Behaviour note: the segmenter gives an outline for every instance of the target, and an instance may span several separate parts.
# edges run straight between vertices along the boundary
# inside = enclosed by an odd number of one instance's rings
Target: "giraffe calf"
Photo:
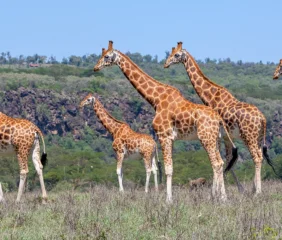
[[[122,193],[124,191],[123,187],[122,178],[122,165],[125,155],[131,154],[137,152],[141,154],[143,158],[145,166],[146,172],[146,179],[145,192],[148,192],[149,183],[151,172],[153,172],[154,176],[155,185],[155,189],[158,190],[157,171],[157,166],[155,160],[155,156],[157,156],[157,147],[156,143],[151,136],[147,134],[143,134],[133,131],[128,124],[118,120],[111,116],[105,109],[98,99],[94,95],[90,93],[82,100],[80,104],[80,108],[81,108],[87,105],[92,104],[95,112],[97,116],[100,120],[103,125],[113,137],[113,142],[112,146],[116,154],[117,164],[117,172],[119,185],[119,189]],[[161,175],[160,162],[158,159],[158,164],[160,175],[160,181],[161,179]]]

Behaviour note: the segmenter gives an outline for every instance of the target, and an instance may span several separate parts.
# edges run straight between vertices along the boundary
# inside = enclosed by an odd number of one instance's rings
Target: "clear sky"
[[[78,1],[52,0],[44,1],[36,0],[11,0],[1,1],[0,8],[0,52],[10,51],[12,56],[40,54],[50,56],[56,56],[58,60],[71,55],[81,55],[94,53],[99,54],[102,47],[107,47],[109,40],[114,40],[114,48],[124,52],[139,52],[143,54],[158,55],[159,61],[165,57],[165,51],[170,51],[177,41],[182,41],[184,47],[197,59],[203,60],[208,57],[214,59],[230,57],[234,61],[240,60],[257,62],[261,60],[265,62],[277,62],[282,56],[282,13],[282,0],[170,0],[102,0],[82,0]]]

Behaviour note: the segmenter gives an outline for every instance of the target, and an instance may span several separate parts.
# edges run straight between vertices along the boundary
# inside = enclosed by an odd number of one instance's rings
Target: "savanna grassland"
[[[48,205],[41,205],[36,191],[25,195],[22,203],[16,205],[14,201],[16,196],[14,192],[6,195],[6,202],[0,206],[0,233],[1,239],[25,239],[29,240],[50,239],[168,239],[282,239],[282,183],[277,181],[263,181],[263,194],[256,196],[251,195],[251,185],[247,184],[247,192],[240,195],[234,186],[227,186],[228,199],[227,203],[220,203],[211,199],[210,188],[205,187],[199,190],[190,192],[187,188],[174,186],[174,201],[172,205],[165,204],[165,191],[162,190],[158,193],[152,192],[145,194],[142,188],[127,188],[124,194],[119,193],[116,187],[101,185],[85,186],[83,191],[71,190],[68,184],[59,189],[50,192]]]
[[[254,166],[249,153],[240,140],[235,142],[239,152],[239,160],[234,169],[239,178],[247,187],[246,194],[239,194],[233,183],[233,179],[228,175],[226,180],[228,199],[227,203],[219,203],[211,199],[210,185],[198,191],[189,192],[186,186],[189,178],[205,177],[210,184],[212,177],[212,170],[206,153],[198,141],[175,141],[174,146],[173,205],[166,205],[164,187],[157,193],[144,194],[145,170],[140,156],[134,155],[124,161],[123,167],[125,191],[123,195],[118,193],[115,156],[111,146],[112,140],[90,107],[79,112],[78,104],[88,92],[95,93],[108,111],[115,117],[130,124],[134,130],[154,135],[151,124],[154,113],[152,108],[131,86],[116,66],[95,74],[92,69],[100,55],[71,56],[59,62],[53,57],[49,58],[38,55],[15,58],[3,52],[0,56],[0,111],[11,116],[25,118],[35,123],[44,133],[49,162],[43,173],[49,196],[48,205],[41,205],[39,197],[39,185],[34,168],[30,161],[27,187],[21,204],[15,204],[17,185],[19,174],[18,165],[15,156],[5,155],[1,156],[0,181],[3,187],[6,202],[0,205],[0,239],[167,239],[282,239],[282,185],[269,166],[264,163],[262,168],[263,192],[260,196],[253,196],[251,182],[254,175]],[[271,79],[276,63],[233,62],[229,58],[214,60],[209,58],[198,62],[204,73],[213,81],[229,89],[238,99],[255,105],[263,112],[267,119],[267,143],[269,154],[278,173],[282,173],[282,82]],[[164,61],[149,55],[143,56],[139,53],[126,53],[129,57],[150,75],[162,82],[177,87],[186,98],[193,102],[201,103],[192,86],[183,67],[178,65],[164,71],[163,66]],[[39,63],[39,68],[28,68],[30,62]],[[159,156],[162,163],[162,154],[159,146]],[[220,151],[224,157],[224,146]]]

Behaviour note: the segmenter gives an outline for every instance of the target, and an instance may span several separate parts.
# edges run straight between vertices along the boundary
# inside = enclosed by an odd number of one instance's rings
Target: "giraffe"
[[[225,126],[219,114],[209,107],[192,103],[185,99],[178,89],[168,85],[159,82],[148,75],[137,66],[129,57],[117,50],[113,49],[113,42],[109,41],[108,50],[102,49],[102,54],[94,68],[94,71],[98,71],[105,67],[117,65],[136,90],[154,107],[156,113],[153,122],[153,128],[157,135],[161,145],[164,158],[165,171],[167,184],[167,195],[166,202],[172,203],[172,182],[173,168],[172,153],[173,141],[177,139],[187,139],[185,140],[199,139],[208,154],[213,170],[213,179],[212,196],[224,200],[227,198],[224,185],[223,174],[223,164],[218,147],[219,130],[221,123],[225,129]],[[237,149],[230,138],[230,141],[233,146],[234,159],[233,160],[237,158]]]
[[[177,47],[173,47],[170,55],[166,60],[164,67],[167,68],[172,64],[183,63],[193,86],[197,93],[204,103],[206,105],[211,107],[218,112],[225,122],[227,126],[227,129],[232,138],[241,138],[249,150],[253,159],[255,166],[254,189],[255,194],[261,193],[261,168],[263,157],[264,155],[268,163],[276,173],[273,165],[267,153],[267,149],[265,141],[266,129],[266,119],[259,109],[253,105],[237,100],[227,89],[214,83],[204,75],[194,58],[184,49],[182,49],[182,42],[178,42]],[[228,162],[230,162],[232,145],[225,139],[226,157]],[[243,192],[243,187],[239,182],[234,172],[231,172],[237,184],[239,191]],[[225,170],[225,172],[229,171],[233,164],[229,164]],[[261,144],[263,141],[263,154],[261,148]]]
[[[132,130],[128,124],[118,120],[111,116],[105,109],[99,100],[91,92],[80,102],[80,108],[81,110],[84,106],[92,104],[95,112],[98,118],[99,118],[103,125],[113,137],[113,142],[112,146],[116,154],[117,162],[117,171],[119,186],[119,191],[124,192],[122,180],[122,165],[124,157],[126,153],[131,154],[129,153],[139,152],[142,156],[145,164],[146,174],[146,178],[145,191],[147,194],[149,187],[149,183],[151,172],[154,174],[155,190],[158,191],[157,168],[155,160],[155,157],[157,157],[157,147],[156,143],[150,135],[138,133]],[[158,160],[158,162],[160,182],[161,182],[161,164],[158,158]]]
[[[18,192],[16,202],[20,202],[23,193],[27,175],[29,171],[28,168],[28,157],[32,148],[33,148],[32,155],[32,160],[37,173],[38,174],[41,187],[42,195],[42,203],[46,203],[47,198],[47,194],[44,183],[42,167],[47,163],[47,155],[45,149],[45,145],[43,135],[39,128],[31,122],[25,119],[15,118],[10,117],[1,112],[0,113],[0,152],[12,152],[16,153],[20,169],[20,180]],[[40,160],[40,153],[39,136],[42,140],[43,146],[43,152]]]
[[[282,59],[280,59],[280,61],[278,65],[275,70],[274,74],[273,75],[273,80],[277,80],[280,76],[282,73]]]

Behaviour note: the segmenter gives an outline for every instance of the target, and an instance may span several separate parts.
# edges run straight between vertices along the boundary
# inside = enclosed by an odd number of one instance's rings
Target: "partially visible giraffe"
[[[273,80],[277,80],[280,76],[281,74],[282,76],[282,59],[280,59],[280,61],[278,65],[275,70],[274,74],[273,75]]]
[[[155,190],[158,191],[157,168],[155,160],[155,157],[157,157],[157,146],[155,142],[152,137],[147,134],[138,133],[132,130],[129,125],[123,122],[118,120],[113,117],[108,113],[100,102],[93,94],[89,93],[80,103],[80,109],[87,105],[92,104],[98,118],[99,118],[103,125],[110,133],[113,137],[113,143],[112,145],[117,157],[117,172],[119,184],[119,189],[122,193],[124,190],[122,180],[122,164],[124,157],[126,153],[131,153],[138,152],[142,155],[145,165],[146,173],[146,177],[145,192],[148,192],[150,176],[153,170],[155,185]],[[158,164],[160,175],[160,182],[161,180],[161,164],[158,158]]]
[[[0,152],[5,152],[10,151],[16,153],[20,169],[20,180],[18,192],[16,202],[19,202],[23,193],[27,175],[28,171],[28,157],[32,148],[33,148],[32,156],[32,160],[38,175],[41,187],[42,195],[42,202],[46,204],[47,195],[44,183],[43,174],[42,170],[47,161],[47,155],[45,149],[45,145],[43,135],[39,128],[31,122],[25,119],[13,118],[6,115],[0,112]],[[43,145],[43,152],[40,160],[40,152],[39,137],[41,137]]]
[[[255,164],[254,189],[255,193],[261,193],[261,167],[263,159],[263,154],[267,160],[268,164],[272,167],[275,173],[276,173],[271,161],[267,153],[267,149],[265,141],[266,129],[266,119],[259,109],[253,105],[237,100],[227,89],[214,83],[204,75],[194,58],[184,49],[182,49],[182,42],[178,42],[177,47],[172,49],[170,56],[169,55],[163,67],[168,68],[171,64],[183,63],[193,86],[197,93],[204,103],[206,105],[211,107],[219,113],[227,125],[228,132],[231,134],[232,138],[241,138],[249,150]],[[226,156],[228,163],[231,159],[231,151],[232,147],[225,137]],[[236,177],[235,173],[232,172],[238,187],[239,191],[243,191],[243,188]],[[232,165],[231,163],[226,169],[226,171],[230,170]],[[263,141],[263,152],[261,147]]]
[[[118,65],[126,77],[137,90],[154,108],[156,112],[153,122],[153,127],[158,136],[161,145],[164,158],[165,171],[167,180],[167,202],[172,202],[172,176],[173,172],[172,151],[173,141],[177,139],[185,139],[190,140],[195,139],[199,139],[208,154],[214,172],[212,192],[214,197],[219,197],[225,201],[226,197],[223,175],[223,162],[217,145],[218,143],[220,124],[225,127],[221,118],[212,108],[202,105],[195,104],[190,102],[183,97],[179,90],[171,86],[159,82],[148,75],[139,68],[136,64],[131,61],[129,57],[117,50],[113,49],[113,42],[109,41],[108,50],[102,49],[102,55],[95,67],[93,71],[98,71],[105,67],[114,65]],[[237,150],[230,138],[231,143],[234,147],[234,161],[237,157]]]

